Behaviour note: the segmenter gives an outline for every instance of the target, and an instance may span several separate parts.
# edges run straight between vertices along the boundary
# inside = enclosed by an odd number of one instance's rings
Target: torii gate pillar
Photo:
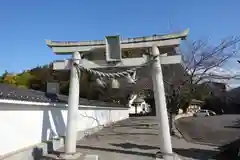
[[[161,147],[161,151],[166,154],[171,155],[172,153],[172,149],[171,138],[169,130],[169,126],[166,101],[165,95],[165,91],[164,86],[163,77],[160,59],[160,55],[159,50],[157,46],[153,46],[152,49],[152,56],[157,56],[156,61],[155,60],[152,64],[152,75],[153,85],[154,95],[156,110],[156,115],[158,120],[158,124]]]
[[[69,94],[68,103],[68,109],[66,137],[65,150],[65,154],[68,155],[72,156],[73,155],[76,153],[77,131],[78,115],[79,98],[80,88],[80,75],[81,73],[77,71],[77,68],[73,65],[74,63],[79,64],[80,62],[81,56],[79,52],[73,52],[72,56],[72,60],[70,78]]]

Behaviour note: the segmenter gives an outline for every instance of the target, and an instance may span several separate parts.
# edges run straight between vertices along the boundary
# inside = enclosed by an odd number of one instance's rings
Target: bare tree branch
[[[239,51],[239,47],[238,45],[240,41],[240,37],[230,37],[232,38],[227,38],[222,41],[217,46],[212,46],[205,42],[201,41],[196,41],[191,43],[187,43],[187,47],[183,49],[182,53],[183,55],[183,71],[182,76],[176,75],[178,76],[169,76],[172,77],[164,81],[166,85],[171,88],[171,93],[168,93],[168,97],[173,105],[178,108],[179,107],[181,108],[184,104],[183,100],[185,103],[189,102],[196,91],[196,85],[202,82],[207,81],[221,80],[240,79],[240,76],[234,75],[223,75],[215,73],[212,73],[212,70],[218,67],[220,68],[231,58],[236,55],[237,51]]]

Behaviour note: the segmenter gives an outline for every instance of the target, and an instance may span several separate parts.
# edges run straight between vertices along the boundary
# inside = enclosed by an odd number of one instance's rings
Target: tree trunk
[[[170,111],[169,114],[169,120],[170,132],[172,136],[175,135],[176,128],[175,125],[174,121],[175,119],[176,114],[174,114],[174,113]]]

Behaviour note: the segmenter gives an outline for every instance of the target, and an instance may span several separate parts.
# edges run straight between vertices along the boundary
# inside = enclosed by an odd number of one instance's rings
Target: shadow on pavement
[[[219,116],[206,118],[187,118],[178,120],[176,124],[187,141],[191,141],[195,143],[199,143],[203,144],[206,143],[216,145],[220,151],[220,152],[213,151],[209,151],[194,149],[176,149],[175,152],[181,155],[198,159],[200,160],[202,155],[216,155],[213,157],[209,157],[210,158],[218,160],[240,160],[240,122],[239,115],[232,116],[230,115]],[[212,152],[217,152],[213,154]]]
[[[146,124],[148,123],[144,124],[144,122],[141,124],[131,124],[125,125],[121,124],[115,125],[113,126],[117,128],[118,127],[126,127],[139,128],[137,127],[149,128],[155,126],[157,126],[157,124]]]
[[[207,160],[212,158],[216,156],[219,152],[215,151],[200,149],[191,148],[187,149],[178,149],[180,148],[176,149],[176,148],[172,150],[179,155],[184,157],[196,159],[203,160]]]
[[[225,157],[232,160],[238,159],[239,160],[240,158],[240,153],[239,155],[240,147],[240,139],[238,139],[234,141],[220,147],[219,146],[220,152],[221,153],[217,156],[221,157]]]
[[[234,120],[233,125],[224,126],[224,128],[232,128],[239,129],[240,127],[240,120],[239,119],[235,121]]]
[[[159,147],[146,145],[142,145],[130,143],[121,143],[119,144],[109,143],[110,145],[123,148],[125,149],[129,149],[136,148],[145,150],[156,149],[161,149]]]
[[[41,159],[43,155],[43,149],[41,148],[36,148],[38,147],[34,148],[32,152],[32,156],[34,160],[41,160]]]
[[[225,157],[229,159],[240,159],[240,140],[239,138],[235,140],[220,147],[219,148],[221,152],[219,155],[219,157]],[[240,128],[240,119],[237,119],[235,122],[234,120],[232,125],[224,126],[224,128],[228,128],[235,129],[239,130]]]
[[[158,135],[155,133],[131,133],[117,132],[119,133],[115,132],[117,133],[112,133],[106,134],[102,135],[104,134],[98,134],[98,136],[107,136],[105,135],[110,136],[115,136],[124,135],[122,136],[127,135],[134,135],[132,136],[141,135]]]
[[[240,129],[240,126],[225,126],[225,128],[231,128]]]
[[[94,150],[100,151],[111,152],[124,154],[128,154],[141,156],[150,157],[154,157],[152,158],[156,157],[156,154],[150,153],[144,153],[135,151],[119,150],[120,149],[106,148],[97,147],[89,146],[77,145],[77,148],[83,149]]]

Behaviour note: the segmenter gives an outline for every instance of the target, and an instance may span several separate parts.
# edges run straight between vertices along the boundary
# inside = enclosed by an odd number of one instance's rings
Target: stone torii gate
[[[77,65],[88,69],[116,67],[136,67],[148,63],[151,57],[156,57],[151,63],[152,69],[151,69],[153,84],[154,95],[157,117],[159,120],[159,135],[161,142],[161,152],[168,154],[172,154],[171,136],[170,136],[168,119],[165,95],[163,78],[161,64],[172,64],[181,63],[181,55],[177,55],[176,49],[180,44],[181,40],[185,39],[188,34],[188,29],[182,32],[164,35],[157,35],[145,37],[132,38],[121,40],[119,36],[106,36],[104,40],[72,42],[67,41],[63,42],[46,40],[46,43],[52,50],[55,54],[60,55],[71,54],[73,58],[69,60],[57,61],[53,63],[53,70],[71,70],[68,106],[68,113],[65,148],[65,158],[69,159],[76,154],[76,135],[77,131],[76,129],[77,123],[76,116],[79,104],[80,75],[76,66]],[[125,54],[131,54],[133,58],[124,58]]]

